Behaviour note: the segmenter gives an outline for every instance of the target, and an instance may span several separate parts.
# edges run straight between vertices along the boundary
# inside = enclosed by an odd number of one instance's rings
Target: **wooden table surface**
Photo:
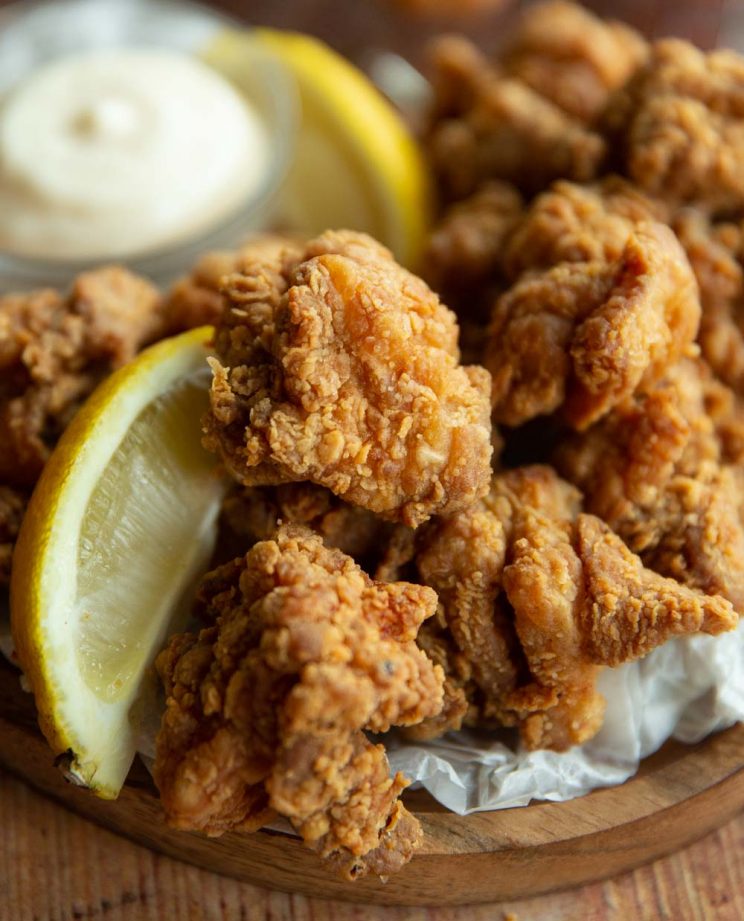
[[[562,921],[740,921],[744,916],[744,814],[696,844],[676,854],[614,880],[519,903],[461,908],[390,908],[346,904],[272,892],[212,874],[153,853],[101,829],[55,805],[13,777],[0,772],[0,921],[76,921],[84,919],[119,921],[361,921],[507,921]]]

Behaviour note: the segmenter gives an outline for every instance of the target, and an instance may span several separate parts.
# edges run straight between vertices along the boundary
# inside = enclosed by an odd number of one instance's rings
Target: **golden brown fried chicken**
[[[19,531],[28,500],[28,492],[0,485],[0,586],[9,584],[10,578],[12,554],[14,545]]]
[[[519,78],[542,96],[556,104],[566,113],[585,122],[591,122],[604,108],[611,92],[621,87],[643,63],[648,54],[648,46],[639,34],[625,24],[614,21],[604,22],[580,5],[562,0],[550,0],[530,7],[524,13],[517,31],[508,44],[502,61],[507,73]]]
[[[321,537],[326,545],[340,550],[350,556],[368,572],[373,573],[387,561],[387,567],[393,565],[393,555],[400,556],[395,547],[407,538],[409,530],[405,526],[383,520],[368,510],[345,503],[327,489],[310,483],[291,483],[270,487],[236,487],[224,499],[220,521],[224,541],[232,556],[245,553],[255,542],[272,538],[280,524],[305,525]],[[397,581],[393,578],[375,575],[383,581]]]
[[[88,361],[103,360],[111,367],[118,367],[126,363],[146,344],[165,334],[160,310],[161,302],[160,294],[150,282],[119,266],[110,266],[80,274],[75,280],[67,304],[69,309],[85,323],[85,342],[89,352]]]
[[[580,512],[580,494],[548,467],[523,467],[495,476],[489,496],[457,515],[430,525],[422,535],[417,558],[420,574],[439,594],[444,625],[423,628],[420,643],[447,671],[443,714],[411,730],[416,737],[425,738],[465,723],[517,726],[526,747],[562,750],[591,738],[601,726],[605,704],[594,686],[600,665],[616,665],[644,655],[671,637],[700,631],[715,634],[735,627],[737,618],[727,600],[703,595],[645,568],[641,562],[601,520]]]
[[[740,479],[730,460],[740,460],[742,425],[733,402],[726,400],[725,388],[713,380],[702,362],[685,361],[671,369],[656,388],[614,409],[610,415],[587,432],[569,439],[557,449],[555,458],[560,471],[585,492],[587,510],[601,516],[652,569],[709,594],[719,594],[729,599],[739,611],[744,610],[744,531],[740,516],[744,500]]]
[[[497,179],[513,183],[525,192],[536,192],[558,177],[587,182],[597,176],[606,153],[605,143],[602,137],[539,94],[520,79],[505,75],[466,39],[452,36],[440,39],[432,49],[433,77],[436,99],[425,143],[444,198],[457,199],[471,195],[484,181]]]
[[[494,420],[511,426],[560,410],[568,425],[581,431],[640,388],[647,388],[690,347],[697,333],[700,311],[697,283],[685,255],[671,230],[663,224],[648,222],[635,225],[617,261],[565,262],[544,271],[527,272],[495,303],[484,360],[493,377]]]
[[[744,207],[744,59],[733,51],[719,50],[706,54],[682,40],[667,39],[654,43],[647,66],[610,103],[605,118],[611,129],[619,133],[627,173],[642,189],[673,204],[695,204],[712,213],[732,214]]]
[[[324,486],[348,502],[414,527],[435,513],[449,513],[470,503],[487,491],[490,472],[489,376],[481,367],[463,367],[458,363],[457,326],[454,316],[422,281],[400,267],[387,250],[365,235],[344,231],[326,233],[304,245],[277,246],[271,257],[262,251],[253,261],[245,258],[242,271],[229,277],[224,288],[228,306],[217,329],[210,413],[205,421],[205,444],[220,455],[229,471],[246,486],[307,480]]]
[[[145,281],[118,267],[86,273],[78,278],[69,297],[65,298],[50,289],[23,294],[11,294],[0,298],[0,444],[0,481],[15,486],[30,486],[35,482],[52,447],[76,409],[101,378],[113,368],[130,359],[141,345],[155,337],[159,327],[157,291]]]
[[[275,812],[288,818],[306,843],[350,879],[370,873],[383,876],[407,862],[421,838],[421,828],[398,800],[406,781],[400,773],[391,778],[383,745],[373,745],[362,731],[382,732],[394,725],[411,725],[436,714],[442,705],[442,673],[414,643],[419,626],[435,610],[436,596],[430,588],[403,583],[375,583],[344,553],[325,547],[319,537],[303,527],[281,527],[273,540],[260,542],[245,556],[204,577],[200,594],[204,615],[211,624],[198,635],[175,636],[156,662],[166,687],[167,706],[157,744],[155,775],[169,824],[217,835],[231,828],[256,829]]]
[[[477,316],[480,301],[500,275],[505,242],[518,223],[523,211],[523,199],[515,188],[507,183],[494,181],[486,183],[470,197],[451,206],[431,233],[422,260],[422,276],[442,297],[458,311],[460,318]]]
[[[616,176],[609,176],[594,184],[582,185],[560,180],[534,199],[509,237],[501,255],[503,273],[513,281],[529,269],[549,268],[563,262],[617,261],[621,256],[631,233],[637,224],[648,221],[667,222],[666,208],[646,196],[628,182]]]
[[[741,265],[744,254],[744,243],[741,225],[728,222],[714,223],[703,213],[695,209],[684,208],[675,216],[673,227],[688,256],[699,283],[702,309],[699,340],[703,356],[717,376],[739,393],[744,393],[744,272]]]
[[[502,289],[529,269],[548,268],[562,262],[618,261],[635,225],[643,221],[667,222],[667,210],[661,203],[653,201],[621,177],[609,176],[596,183],[581,185],[563,180],[556,181],[525,208],[521,197],[514,187],[502,182],[487,183],[470,197],[450,206],[432,232],[422,263],[422,275],[456,308],[462,322],[477,320],[496,289]]]
[[[244,256],[253,257],[263,249],[269,253],[273,253],[277,245],[287,238],[269,234],[264,234],[250,240],[236,250],[208,252],[199,258],[190,273],[175,283],[165,297],[162,307],[163,321],[168,334],[173,334],[203,325],[212,325],[218,322],[224,307],[221,286],[224,278],[240,269]]]

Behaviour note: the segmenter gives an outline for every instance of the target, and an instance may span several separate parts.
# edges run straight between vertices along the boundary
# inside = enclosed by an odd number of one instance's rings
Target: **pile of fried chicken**
[[[423,838],[421,828],[399,799],[407,779],[391,775],[383,744],[368,737],[396,727],[410,739],[427,740],[464,726],[513,734],[523,747],[566,750],[591,738],[603,723],[604,701],[595,687],[599,670],[641,657],[673,637],[732,630],[744,603],[744,61],[728,50],[706,54],[677,39],[648,43],[625,24],[601,21],[577,5],[557,0],[531,8],[498,56],[489,57],[460,38],[443,37],[432,51],[436,99],[423,141],[441,194],[441,213],[416,276],[400,266],[385,248],[361,232],[329,231],[309,241],[266,236],[233,253],[210,254],[165,297],[120,268],[83,275],[67,299],[48,291],[0,299],[0,442],[0,567],[4,575],[27,496],[66,420],[102,376],[154,338],[204,322],[215,323],[210,409],[203,422],[203,440],[235,483],[224,504],[217,565],[201,582],[195,609],[203,628],[173,637],[156,662],[168,699],[156,748],[155,777],[169,824],[216,835],[286,817],[304,842],[348,878],[388,874],[406,863]]]

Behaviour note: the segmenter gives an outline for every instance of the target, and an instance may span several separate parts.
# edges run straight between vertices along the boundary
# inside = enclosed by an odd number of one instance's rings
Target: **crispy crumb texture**
[[[382,877],[406,863],[421,839],[421,827],[398,800],[407,780],[400,774],[391,777],[383,746],[369,741],[363,731],[383,732],[394,725],[411,725],[436,714],[442,706],[442,672],[414,642],[421,622],[433,613],[437,599],[431,588],[403,583],[374,583],[345,553],[325,547],[318,536],[300,525],[281,527],[274,539],[257,543],[248,553],[206,576],[199,593],[201,612],[209,625],[198,634],[176,635],[156,662],[167,692],[167,706],[158,740],[155,775],[169,824],[217,835],[229,829],[257,829],[274,813],[288,818],[308,845],[350,879],[371,873]]]
[[[412,738],[425,739],[462,726],[516,726],[526,747],[563,750],[592,738],[602,724],[605,703],[595,688],[598,669],[639,658],[674,636],[700,632],[715,634],[734,628],[738,619],[730,603],[721,596],[701,594],[648,568],[601,519],[581,512],[581,493],[546,466],[530,466],[495,476],[489,496],[464,511],[423,531],[415,560],[423,581],[436,589],[442,606],[438,617],[422,627],[420,643],[445,670],[445,703],[441,714],[407,731]]]
[[[247,486],[307,480],[326,487],[349,502],[414,527],[435,513],[447,514],[473,501],[487,490],[492,449],[488,402],[489,376],[483,368],[460,366],[455,318],[422,281],[397,265],[388,251],[365,235],[343,231],[325,234],[301,247],[277,246],[270,259],[263,251],[244,263],[242,271],[228,277],[224,290],[229,305],[217,330],[211,410],[205,421],[205,445],[220,454],[229,471]]]

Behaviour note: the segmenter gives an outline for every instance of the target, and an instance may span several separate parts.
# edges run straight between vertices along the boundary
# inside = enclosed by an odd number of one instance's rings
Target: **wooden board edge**
[[[134,775],[117,802],[102,801],[67,783],[53,765],[52,753],[35,727],[30,697],[14,693],[8,707],[0,707],[0,764],[65,807],[136,842],[177,859],[257,885],[324,898],[392,905],[456,905],[520,899],[591,882],[628,870],[692,842],[725,822],[744,806],[744,726],[734,727],[694,747],[674,746],[649,760],[640,774],[622,786],[601,790],[567,803],[547,803],[462,817],[422,803],[419,813],[426,834],[424,845],[408,867],[384,884],[370,879],[351,884],[330,876],[315,856],[292,837],[264,831],[252,836],[231,834],[215,839],[173,831],[162,824],[158,799],[146,775]]]

